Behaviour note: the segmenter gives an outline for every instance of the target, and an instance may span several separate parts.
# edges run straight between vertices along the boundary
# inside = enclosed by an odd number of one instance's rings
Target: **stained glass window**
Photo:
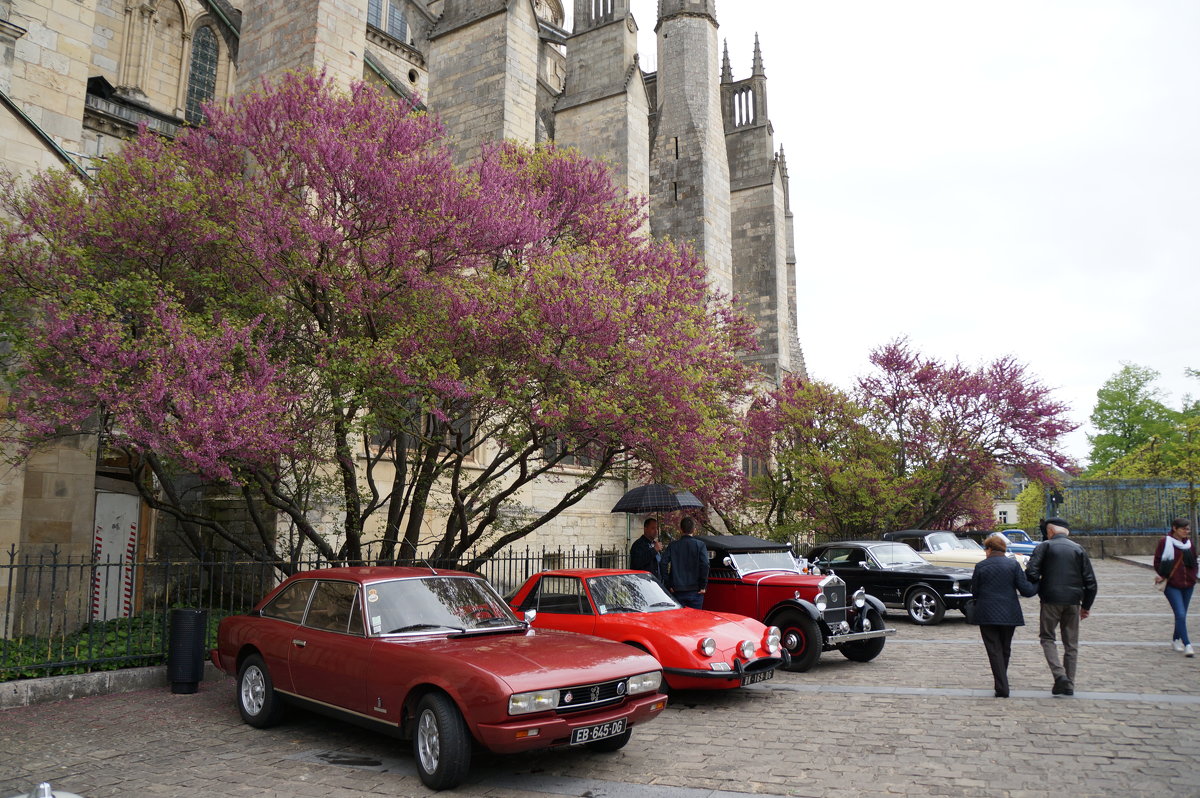
[[[204,26],[197,31],[194,38],[192,49],[185,110],[185,119],[195,125],[202,124],[205,120],[202,106],[215,98],[219,50],[216,36],[211,27]]]

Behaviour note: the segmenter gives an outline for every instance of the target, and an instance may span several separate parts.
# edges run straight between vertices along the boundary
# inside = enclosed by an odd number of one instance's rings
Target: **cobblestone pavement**
[[[1164,598],[1151,588],[1152,572],[1136,565],[1108,560],[1095,563],[1101,590],[1092,618],[1084,620],[1076,696],[1051,697],[1051,679],[1036,639],[1036,599],[1023,602],[1027,621],[1014,642],[1011,699],[995,699],[979,634],[955,613],[938,627],[921,628],[893,616],[898,631],[873,664],[851,663],[833,651],[807,674],[779,673],[775,680],[727,694],[683,693],[655,722],[637,728],[630,744],[616,755],[569,750],[506,757],[478,754],[468,783],[451,794],[470,796],[588,796],[595,798],[721,798],[747,793],[795,796],[1198,796],[1200,659],[1187,659],[1170,649],[1171,617]],[[284,725],[260,731],[241,724],[234,704],[232,679],[204,684],[198,695],[172,695],[166,688],[0,711],[0,796],[12,795],[41,780],[90,798],[137,795],[169,798],[424,795],[407,745],[340,723],[296,711]]]

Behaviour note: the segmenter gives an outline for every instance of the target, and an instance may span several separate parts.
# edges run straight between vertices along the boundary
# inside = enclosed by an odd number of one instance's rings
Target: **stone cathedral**
[[[729,49],[721,50],[716,0],[657,0],[657,72],[643,70],[631,0],[575,0],[569,29],[561,0],[0,0],[0,164],[18,172],[60,166],[85,176],[96,158],[113,151],[142,124],[168,137],[186,124],[203,124],[203,103],[223,100],[293,69],[321,69],[341,84],[364,80],[421,103],[440,118],[454,147],[465,159],[486,140],[554,141],[608,162],[629,192],[648,197],[651,233],[691,243],[706,262],[713,285],[733,297],[758,323],[760,350],[751,356],[769,385],[805,368],[796,333],[796,280],[787,168],[768,115],[766,72],[758,41],[733,43],[750,67],[749,77],[735,80]],[[96,517],[83,497],[110,489],[84,446],[32,459],[19,474],[0,475],[0,544],[29,542],[44,516],[60,524],[46,542],[89,536]],[[626,521],[605,515],[623,488],[614,484],[564,522],[596,533],[560,534],[553,543],[598,543],[629,536]],[[54,503],[55,497],[72,506],[69,513]]]

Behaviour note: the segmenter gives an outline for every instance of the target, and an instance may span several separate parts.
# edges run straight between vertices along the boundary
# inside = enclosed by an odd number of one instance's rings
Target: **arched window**
[[[219,50],[216,36],[211,27],[205,26],[198,29],[194,37],[188,82],[185,117],[188,122],[197,125],[204,123],[203,104],[215,99]]]

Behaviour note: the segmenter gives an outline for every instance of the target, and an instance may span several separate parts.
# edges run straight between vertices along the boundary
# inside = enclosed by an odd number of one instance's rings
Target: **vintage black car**
[[[890,606],[902,607],[913,622],[922,625],[938,624],[944,617],[946,609],[961,609],[966,600],[972,598],[971,585],[973,570],[934,565],[926,561],[911,547],[903,543],[872,540],[827,543],[812,549],[807,558],[823,569],[830,569],[842,579],[850,590],[864,589]]]

